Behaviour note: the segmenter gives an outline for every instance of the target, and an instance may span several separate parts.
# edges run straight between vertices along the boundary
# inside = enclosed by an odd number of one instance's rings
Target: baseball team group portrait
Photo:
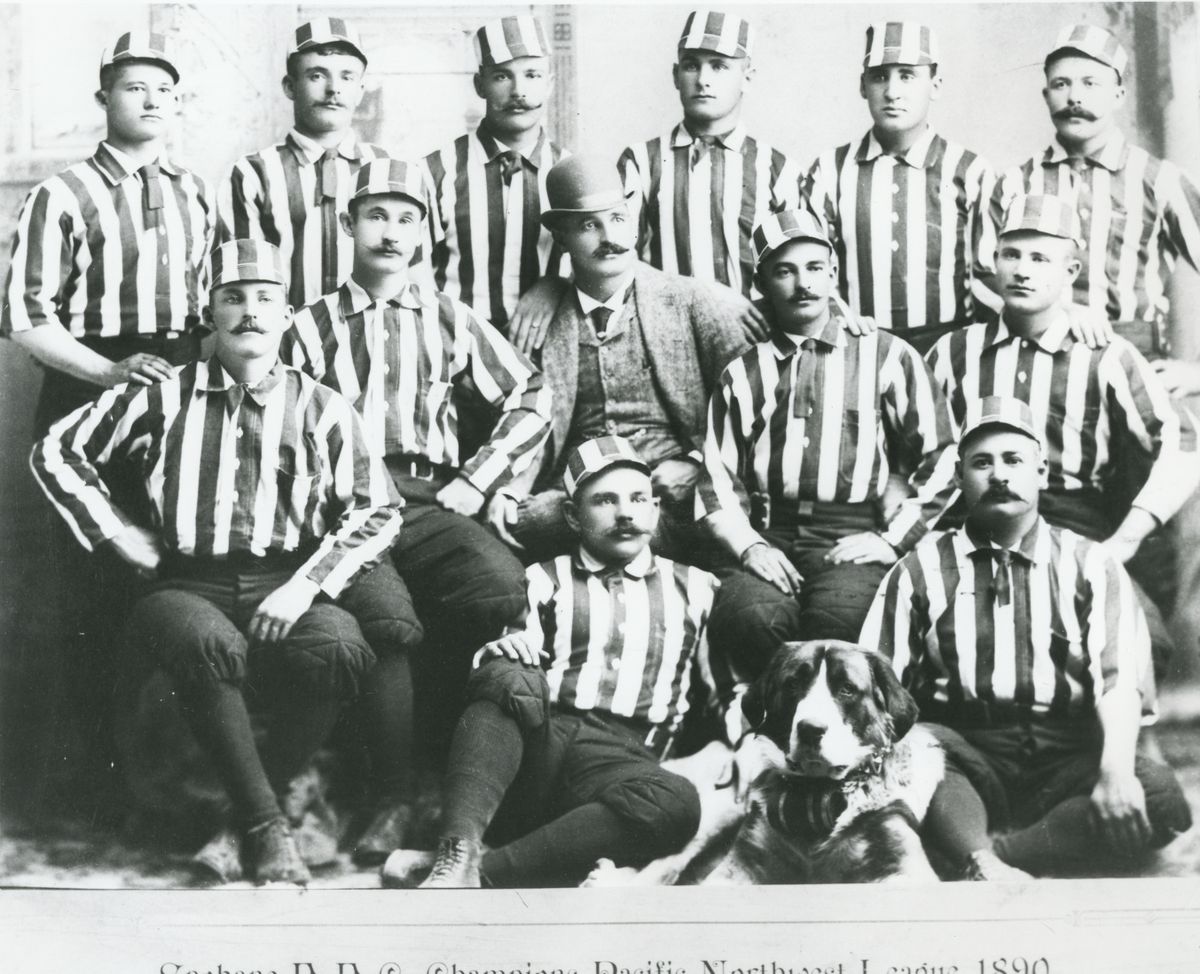
[[[0,576],[0,886],[426,889],[977,882],[1200,875],[1200,300],[1200,12],[1194,3],[616,5],[215,5],[0,6],[10,22],[0,157]]]

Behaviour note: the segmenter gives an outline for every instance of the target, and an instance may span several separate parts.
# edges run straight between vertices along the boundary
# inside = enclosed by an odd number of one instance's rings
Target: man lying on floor
[[[580,537],[577,551],[528,568],[528,613],[523,627],[483,646],[467,688],[467,705],[453,736],[446,782],[441,843],[436,853],[399,850],[390,857],[382,872],[385,885],[408,886],[432,866],[422,888],[576,885],[601,857],[636,866],[681,849],[697,831],[700,811],[698,792],[688,780],[659,766],[684,715],[694,665],[708,672],[706,626],[717,580],[707,572],[653,555],[648,546],[659,515],[649,467],[623,438],[606,436],[584,442],[569,456],[564,478],[567,521]],[[733,694],[717,691],[717,699],[726,703]],[[482,846],[485,831],[492,848]]]

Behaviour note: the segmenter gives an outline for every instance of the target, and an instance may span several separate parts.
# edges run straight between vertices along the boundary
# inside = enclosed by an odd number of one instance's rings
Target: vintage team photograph
[[[1195,3],[434,4],[0,4],[0,450],[0,888],[108,890],[421,890],[980,883],[1018,892],[1061,878],[1163,879],[1200,876],[1200,257],[1200,7]]]

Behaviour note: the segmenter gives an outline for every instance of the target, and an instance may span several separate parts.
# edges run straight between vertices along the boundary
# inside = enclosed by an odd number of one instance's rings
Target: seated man
[[[423,659],[436,690],[418,695],[419,727],[437,744],[445,744],[457,715],[455,707],[475,649],[518,617],[524,604],[522,564],[476,518],[494,492],[531,464],[548,432],[552,397],[539,372],[493,327],[451,296],[419,288],[410,279],[410,262],[423,236],[424,187],[419,168],[384,158],[362,166],[341,225],[353,240],[353,271],[338,289],[298,312],[286,359],[349,398],[364,417],[370,448],[382,457],[405,504],[405,531],[392,553],[395,566],[410,591],[426,631]],[[460,409],[465,397],[499,413],[483,445],[470,451],[461,440]]]
[[[436,855],[398,850],[384,867],[384,882],[404,886],[421,865],[433,867],[423,887],[558,885],[582,880],[599,857],[636,865],[680,849],[696,833],[700,800],[691,782],[659,766],[687,709],[692,667],[707,661],[706,626],[716,580],[709,573],[653,555],[647,546],[659,514],[648,467],[624,439],[603,436],[581,445],[570,454],[564,479],[567,518],[580,539],[575,552],[528,568],[528,612],[522,627],[484,645],[468,687],[468,704],[455,731],[445,788],[442,839]],[[486,851],[482,845],[485,831],[498,845]]]
[[[973,325],[940,338],[926,357],[960,424],[971,400],[992,395],[1011,396],[1028,403],[1047,449],[1048,485],[1041,497],[1040,512],[1049,522],[1106,543],[1110,553],[1136,576],[1141,566],[1133,559],[1149,535],[1172,518],[1200,483],[1200,460],[1194,423],[1189,413],[1174,406],[1162,384],[1142,355],[1126,339],[1115,336],[1105,348],[1092,348],[1070,335],[1070,314],[1062,304],[1082,266],[1080,221],[1071,203],[1057,196],[1019,196],[1008,210],[998,238],[995,264],[1003,306],[999,322]],[[1139,590],[1139,598],[1149,620],[1156,670],[1161,677],[1174,645],[1158,608]],[[1136,493],[1118,489],[1125,478],[1138,482]]]
[[[855,336],[844,325],[850,313],[832,294],[837,273],[831,245],[822,225],[808,212],[790,211],[770,216],[756,228],[757,277],[773,336],[734,361],[725,371],[711,401],[704,455],[706,475],[697,492],[697,511],[722,546],[744,569],[725,577],[713,618],[714,641],[745,652],[740,671],[753,678],[783,641],[822,638],[855,640],[875,591],[888,566],[915,543],[941,513],[953,490],[951,414],[923,361],[911,345],[883,330]],[[915,495],[884,511],[884,493],[894,466],[910,472]]]
[[[41,486],[86,549],[108,544],[142,575],[146,585],[127,622],[125,643],[135,655],[156,660],[171,676],[185,716],[197,740],[215,764],[245,838],[245,864],[256,881],[304,883],[309,877],[276,797],[331,732],[343,702],[357,695],[376,659],[355,618],[334,600],[384,557],[399,533],[402,507],[379,461],[371,457],[360,421],[348,401],[278,361],[279,339],[292,320],[279,251],[264,242],[232,241],[213,252],[208,322],[215,331],[215,358],[185,366],[155,385],[122,384],[61,420],[34,449],[31,464]],[[137,464],[155,530],[140,527],[113,502],[99,469],[116,458]],[[274,717],[262,747],[256,747],[243,692],[270,701]]]
[[[496,499],[507,508],[491,519],[501,534],[528,552],[530,560],[546,559],[571,549],[574,538],[562,515],[564,496],[559,488],[569,450],[589,439],[609,433],[627,438],[651,469],[653,485],[665,512],[654,549],[669,557],[699,564],[694,536],[690,534],[706,404],[724,366],[746,347],[733,294],[719,293],[715,287],[664,273],[636,260],[636,225],[614,166],[594,159],[574,156],[553,166],[545,183],[550,205],[542,217],[558,245],[570,255],[575,282],[558,302],[541,356],[542,367],[555,392],[552,431],[534,497],[515,500],[529,489],[537,470],[530,470]]]
[[[989,397],[972,403],[958,451],[957,476],[968,510],[965,527],[928,537],[893,569],[879,589],[859,641],[885,652],[946,750],[947,768],[924,825],[928,840],[971,880],[1010,879],[1102,866],[1164,845],[1190,827],[1192,815],[1172,770],[1135,753],[1140,716],[1153,708],[1139,690],[1151,665],[1147,628],[1126,573],[1104,546],[1047,523],[1037,511],[1049,468],[1039,426],[1027,404],[1011,398]]]

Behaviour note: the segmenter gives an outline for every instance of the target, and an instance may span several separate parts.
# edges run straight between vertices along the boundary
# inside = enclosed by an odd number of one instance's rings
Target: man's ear
[[[860,74],[859,83],[859,89],[860,97],[865,100],[867,98],[866,89],[866,74],[864,73]]]
[[[743,80],[742,89],[743,93],[750,87],[756,74],[756,70],[753,64],[747,58],[747,63],[743,70]]]
[[[931,81],[930,100],[935,102],[939,98],[942,90],[943,82],[943,77],[939,72],[932,76]]]
[[[481,73],[477,71],[472,77],[474,90],[477,96],[481,98],[485,98],[485,94],[482,85],[482,78]]]
[[[291,101],[295,101],[295,88],[293,80],[288,72],[281,80],[281,87],[286,97]]]
[[[203,325],[211,331],[215,331],[215,324],[212,313],[211,308],[209,304],[205,304],[201,310],[201,318]],[[210,299],[211,302],[211,294]]]
[[[94,96],[96,102],[102,109],[107,110],[108,104],[108,92],[103,89],[99,89],[95,91]]]
[[[680,68],[678,63],[672,64],[672,76],[674,88],[678,91],[680,88],[680,81],[679,76]]]
[[[1038,451],[1038,465],[1037,469],[1039,478],[1039,487],[1042,491],[1048,489],[1048,460],[1041,448],[1039,446]]]
[[[962,459],[960,458],[955,461],[954,467],[955,483],[957,488],[961,489],[963,485],[963,466]]]
[[[576,534],[580,534],[580,523],[578,515],[578,509],[573,498],[564,499],[563,508],[563,515],[568,525]]]
[[[1081,272],[1082,266],[1081,260],[1077,257],[1069,257],[1066,263],[1066,271],[1068,278],[1068,284],[1073,284]]]
[[[341,227],[350,237],[354,238],[354,221],[351,215],[348,211],[343,211],[338,214],[338,220]]]

